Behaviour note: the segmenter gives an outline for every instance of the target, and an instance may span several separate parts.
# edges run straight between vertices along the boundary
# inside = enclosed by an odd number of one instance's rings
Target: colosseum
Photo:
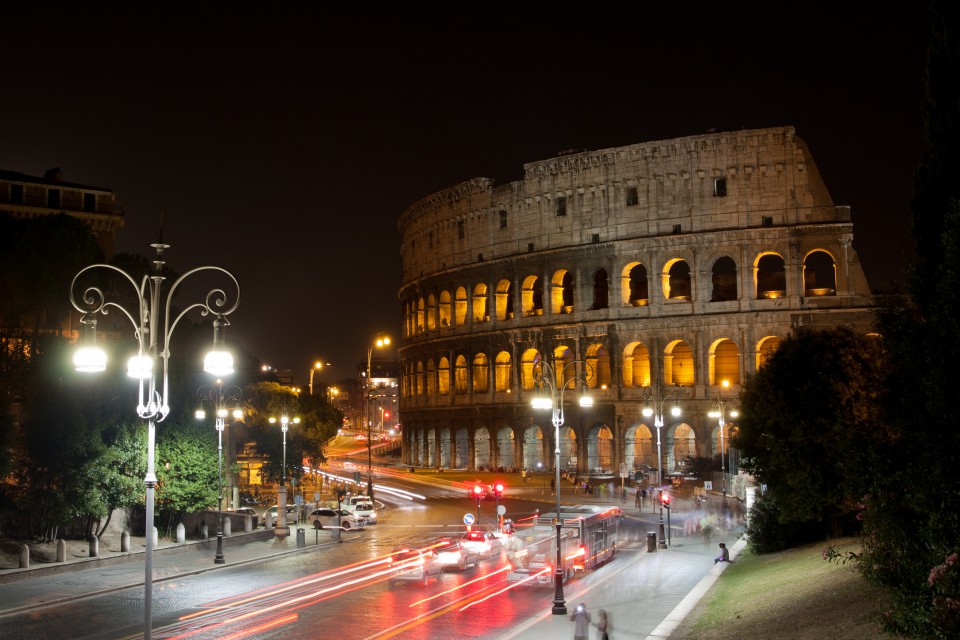
[[[483,177],[462,182],[414,203],[400,216],[403,326],[400,413],[403,426],[403,461],[412,466],[482,469],[554,470],[558,443],[560,469],[581,477],[658,469],[677,474],[689,457],[718,457],[725,472],[737,472],[737,453],[728,446],[740,384],[748,373],[756,371],[794,328],[846,325],[865,333],[872,329],[872,296],[854,247],[850,208],[834,204],[807,146],[790,126],[707,134],[592,151],[575,151],[523,165],[523,179],[501,185]],[[554,411],[533,409],[532,401],[545,393],[555,402]],[[593,400],[592,406],[580,406],[583,394]]]

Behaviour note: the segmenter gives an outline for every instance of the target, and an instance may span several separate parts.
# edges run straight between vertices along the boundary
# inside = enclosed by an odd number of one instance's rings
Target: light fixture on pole
[[[723,481],[722,494],[724,500],[726,500],[727,492],[727,478],[725,462],[725,416],[727,412],[726,405],[729,403],[724,399],[723,392],[729,388],[730,384],[729,380],[724,379],[721,384],[721,388],[715,401],[715,409],[707,414],[709,417],[718,419],[718,423],[721,443],[720,449],[721,471]],[[734,418],[738,416],[737,409],[730,409],[729,412],[730,417]]]
[[[223,435],[226,417],[231,416],[235,419],[241,419],[244,415],[239,406],[241,390],[235,384],[224,388],[222,380],[218,379],[215,387],[209,386],[201,387],[197,393],[200,406],[194,414],[197,419],[202,420],[206,418],[206,413],[203,408],[203,402],[209,402],[215,410],[215,424],[218,436],[218,516],[217,543],[214,564],[225,564],[223,549]],[[233,409],[229,408],[227,404],[233,404]]]
[[[551,421],[554,428],[555,454],[556,537],[555,589],[552,612],[556,615],[567,615],[563,590],[564,573],[561,548],[562,538],[562,522],[560,498],[560,428],[564,423],[564,414],[563,403],[565,390],[582,385],[582,392],[579,399],[579,405],[584,408],[593,406],[593,398],[587,394],[587,381],[593,377],[592,368],[587,362],[579,360],[564,361],[559,367],[540,360],[534,363],[532,372],[537,395],[530,401],[533,409],[552,409]]]
[[[681,415],[679,402],[683,395],[682,387],[671,385],[665,388],[656,385],[644,388],[644,397],[645,405],[642,412],[645,417],[654,417],[654,422],[657,432],[657,454],[658,484],[662,494],[663,480],[663,461],[661,441],[661,431],[664,424],[664,407],[667,403],[671,403],[670,412],[673,417],[677,417]],[[661,500],[659,531],[659,537],[658,548],[667,548],[663,517],[663,506]]]
[[[309,377],[309,395],[313,397],[313,387],[314,373],[319,370],[326,366],[330,366],[330,362],[323,362],[319,361],[315,361],[313,367],[311,367]]]
[[[372,358],[372,353],[375,348],[383,348],[390,345],[391,341],[389,337],[381,335],[368,347],[367,358],[367,365],[364,395],[365,403],[365,409],[364,413],[366,422],[367,432],[368,464],[368,484],[367,493],[372,502],[374,498],[374,492],[372,478],[372,457],[371,426],[372,420],[371,411],[373,388],[371,368]]]
[[[278,520],[275,530],[275,539],[282,541],[289,535],[289,528],[287,522],[286,466],[286,435],[290,424],[300,424],[300,417],[290,417],[284,412],[279,418],[275,417],[269,417],[270,424],[280,424],[283,436],[282,453],[282,473],[280,485],[278,489],[278,511],[277,509]]]
[[[204,360],[204,370],[218,377],[233,372],[233,358],[224,348],[223,328],[228,324],[226,317],[236,309],[239,303],[240,289],[236,278],[229,272],[219,267],[209,266],[195,268],[178,277],[168,288],[164,287],[163,252],[170,247],[161,241],[150,246],[156,251],[152,274],[142,276],[139,283],[135,277],[115,266],[107,264],[88,265],[75,275],[70,288],[70,301],[74,308],[83,314],[84,343],[73,358],[77,371],[94,372],[105,370],[107,362],[105,353],[96,347],[96,316],[115,309],[131,323],[138,348],[137,354],[128,360],[128,375],[139,379],[138,416],[148,421],[145,523],[144,638],[148,640],[152,637],[152,614],[154,527],[154,494],[157,481],[155,470],[155,443],[156,423],[164,420],[169,414],[168,371],[171,335],[180,320],[191,311],[199,310],[201,316],[214,315],[214,345]],[[197,302],[188,304],[172,317],[172,302],[181,283],[199,273],[212,274],[224,280],[226,287],[220,286],[211,289]],[[93,279],[94,273],[120,277],[120,282],[112,283],[111,291],[130,284],[133,296],[125,298],[130,309],[120,303],[107,299],[107,285]],[[162,359],[161,381],[158,386],[156,359]],[[227,291],[235,295],[232,303]]]

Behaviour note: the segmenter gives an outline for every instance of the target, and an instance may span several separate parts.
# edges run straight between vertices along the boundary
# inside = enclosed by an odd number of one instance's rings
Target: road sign
[[[620,477],[624,479],[628,477],[628,469],[626,463],[620,463],[619,469],[619,473]]]
[[[497,516],[501,516],[505,515],[506,511],[506,507],[503,505],[498,505],[497,510]]]
[[[463,519],[464,524],[468,525],[472,525],[475,521],[475,516],[471,513],[468,513],[464,514]]]

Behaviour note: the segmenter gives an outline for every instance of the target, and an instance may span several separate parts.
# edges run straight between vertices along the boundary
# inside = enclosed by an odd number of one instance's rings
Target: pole
[[[560,428],[564,422],[562,404],[563,399],[562,388],[558,390],[556,371],[551,368],[551,373],[553,380],[551,387],[554,398],[552,420],[555,430],[555,462],[556,528],[556,557],[555,580],[555,593],[552,611],[553,615],[566,615],[567,611],[563,589],[564,572],[562,562],[562,522],[560,498]],[[550,367],[545,362],[544,367]]]
[[[145,478],[146,492],[146,531],[144,599],[144,640],[150,640],[152,633],[153,552],[154,548],[154,510],[155,488],[157,481],[155,470],[155,422],[152,417],[148,422],[148,470]]]
[[[217,409],[216,428],[218,433],[218,476],[219,480],[218,501],[218,518],[217,543],[214,564],[224,564],[225,560],[223,552],[223,447],[222,438],[224,427],[224,419],[220,414],[220,406]]]

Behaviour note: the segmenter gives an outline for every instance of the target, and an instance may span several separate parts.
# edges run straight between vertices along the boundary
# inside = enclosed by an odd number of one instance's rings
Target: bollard
[[[230,536],[232,532],[232,522],[230,517],[225,517],[223,520],[223,536]]]
[[[202,539],[205,540],[209,539],[209,535],[208,526],[206,522],[202,520],[200,527],[200,534]]]
[[[121,536],[121,552],[130,552],[130,535],[129,531],[124,531]]]
[[[66,562],[66,543],[64,539],[57,539],[56,554],[57,562]]]
[[[656,552],[657,548],[657,541],[656,536],[657,536],[656,532],[648,531],[646,535],[647,535],[647,553]]]
[[[176,542],[181,543],[185,542],[185,528],[183,523],[178,523],[176,530]]]
[[[272,514],[268,512],[265,516],[265,528],[272,528],[274,524],[273,518]]]
[[[253,517],[247,514],[244,518],[244,532],[248,533],[252,532],[253,528]]]
[[[153,541],[153,546],[156,548],[158,545],[159,540],[157,527],[154,526],[152,531]]]
[[[296,535],[296,544],[297,548],[305,548],[305,528],[298,528]]]
[[[96,535],[91,535],[88,539],[89,553],[89,557],[99,557],[99,539]]]
[[[19,563],[19,567],[23,569],[29,568],[30,560],[30,553],[29,546],[25,544],[20,546]]]

